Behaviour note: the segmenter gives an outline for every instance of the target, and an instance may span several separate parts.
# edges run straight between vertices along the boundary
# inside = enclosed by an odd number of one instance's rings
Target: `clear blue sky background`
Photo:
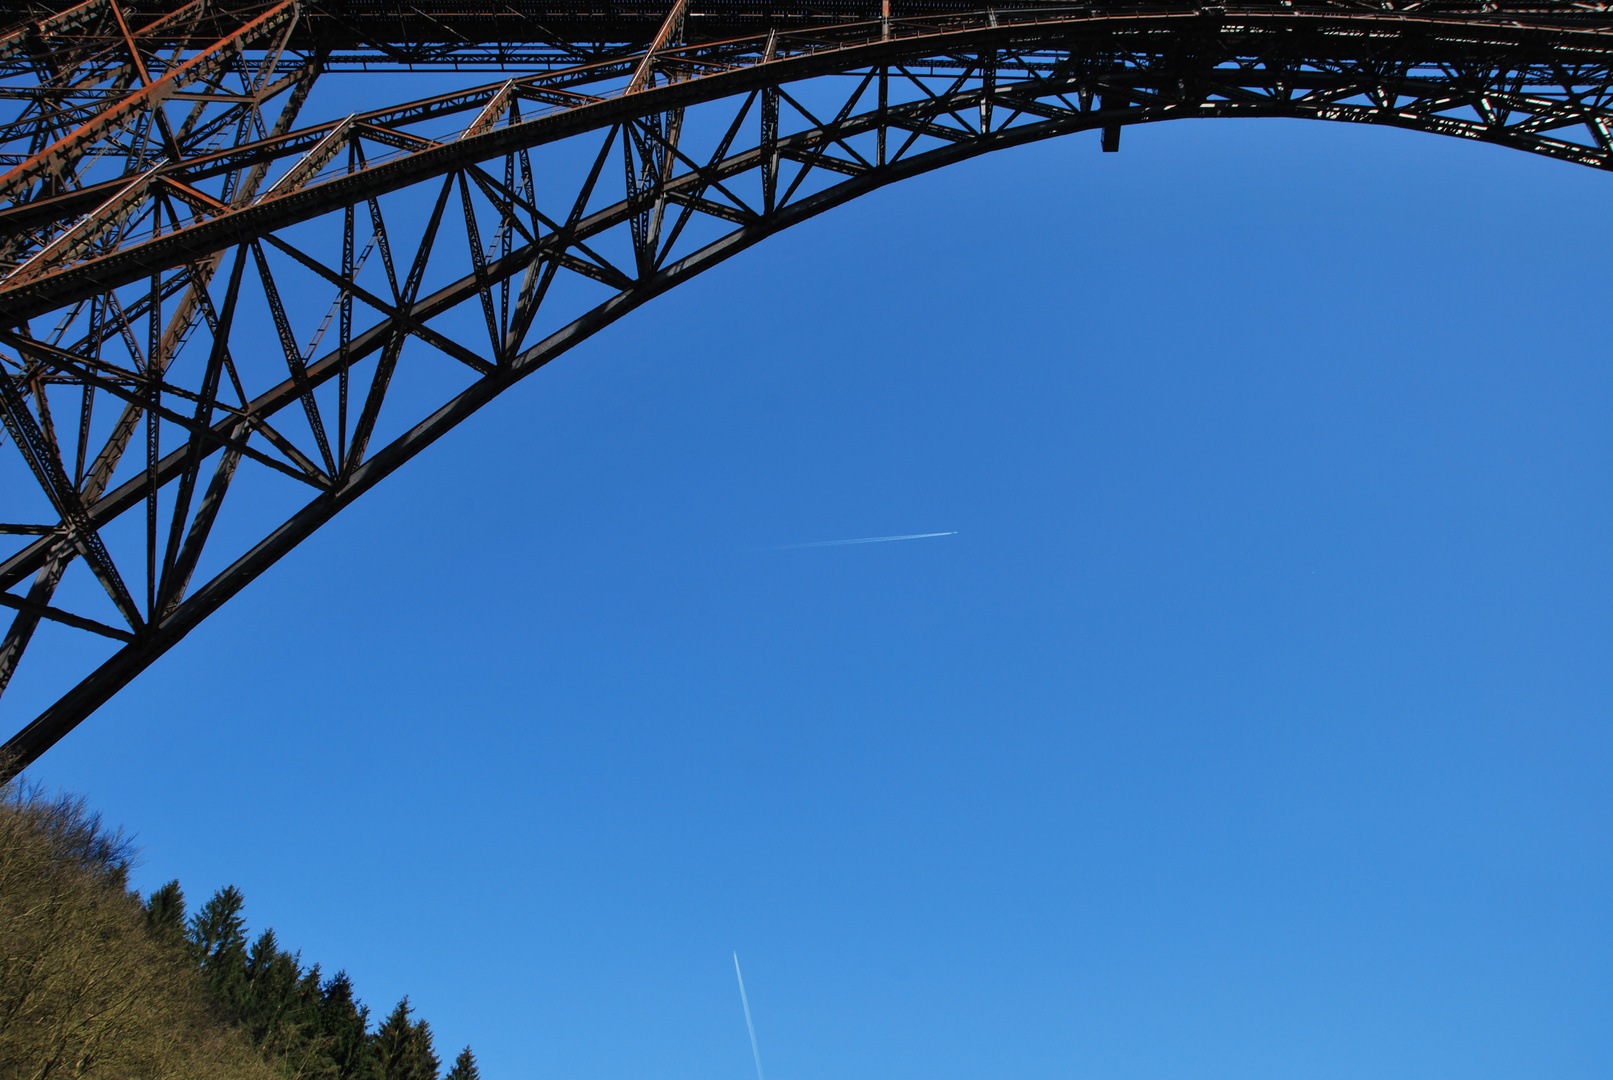
[[[1000,154],[883,191],[751,250],[605,332],[492,405],[284,560],[39,763],[35,778],[80,792],[139,836],[144,889],[177,875],[195,900],[232,881],[245,889],[251,922],[353,980],[377,1011],[409,993],[449,1054],[473,1043],[489,1080],[747,1080],[753,1073],[729,952],[740,952],[769,1080],[1607,1077],[1613,1068],[1610,673],[1613,512],[1609,340],[1612,177],[1495,148],[1385,130],[1220,120],[1127,130],[1121,154],[1100,155],[1095,133]],[[808,541],[948,530],[945,539],[836,548],[757,550]]]

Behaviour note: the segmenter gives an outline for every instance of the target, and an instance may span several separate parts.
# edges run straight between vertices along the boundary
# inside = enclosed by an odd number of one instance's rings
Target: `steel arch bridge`
[[[0,776],[18,772],[321,524],[502,391],[637,306],[770,235],[879,187],[990,151],[1094,128],[1113,152],[1125,126],[1183,118],[1282,117],[1378,124],[1480,140],[1599,168],[1613,168],[1613,16],[1605,3],[1358,0],[1255,0],[1207,7],[1144,0],[1066,6],[1023,0],[982,8],[979,0],[340,0],[0,0],[0,516],[0,602],[11,614],[0,648],[0,693],[42,626],[78,636],[82,671],[0,750]],[[330,73],[424,70],[433,96],[347,113]]]

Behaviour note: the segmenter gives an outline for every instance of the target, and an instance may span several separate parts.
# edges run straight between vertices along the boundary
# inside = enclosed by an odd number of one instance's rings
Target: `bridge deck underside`
[[[392,63],[461,65],[518,58],[533,62],[549,62],[649,44],[672,6],[665,0],[616,0],[583,4],[546,0],[329,0],[302,4],[298,22],[287,42],[290,50],[329,53],[337,63],[381,65]],[[690,9],[684,28],[689,40],[721,40],[777,31],[824,29],[883,18],[933,20],[970,15],[988,6],[974,0],[704,0]],[[1607,24],[1607,3],[1492,4],[1458,0],[1400,3],[1347,0],[1301,0],[1298,11],[1380,15],[1402,12],[1420,17],[1447,17],[1501,24],[1522,18],[1530,26],[1599,28]],[[1149,0],[1090,0],[1082,5],[1048,0],[1013,0],[991,6],[1002,12],[1082,13],[1120,17],[1161,10],[1223,10],[1226,5],[1170,4]],[[0,26],[36,23],[82,6],[69,0],[5,0],[0,3]],[[1297,5],[1289,0],[1246,0],[1230,6],[1236,10],[1293,13]],[[135,21],[171,10],[173,3],[126,2],[124,6]],[[152,40],[153,48],[186,41],[189,31],[182,23]]]

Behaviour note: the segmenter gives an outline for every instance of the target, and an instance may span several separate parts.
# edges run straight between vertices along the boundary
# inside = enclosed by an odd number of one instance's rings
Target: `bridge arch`
[[[7,772],[25,766],[325,521],[507,388],[642,304],[767,237],[887,185],[997,150],[1093,129],[1113,151],[1127,126],[1186,118],[1281,117],[1379,124],[1489,142],[1598,168],[1613,167],[1613,20],[1460,7],[1397,12],[1391,5],[1258,3],[1237,7],[928,8],[918,13],[712,28],[689,0],[676,0],[632,47],[559,50],[540,71],[299,125],[320,75],[346,66],[459,63],[483,44],[447,41],[432,58],[387,56],[387,43],[308,28],[330,14],[283,0],[227,10],[195,2],[148,9],[136,21],[113,0],[91,1],[21,23],[0,37],[0,78],[36,90],[0,130],[11,167],[0,178],[0,403],[17,474],[32,473],[37,489],[7,498],[11,549],[0,554],[0,603],[15,612],[0,649],[1,691],[42,620],[65,624],[114,650],[4,745]],[[212,531],[225,498],[248,499],[262,481],[301,485],[300,506],[242,548],[220,552]],[[399,403],[398,372],[414,364],[449,369],[459,381],[435,398]],[[71,603],[57,596],[74,566],[83,583]],[[42,75],[40,53],[60,54],[55,71]]]

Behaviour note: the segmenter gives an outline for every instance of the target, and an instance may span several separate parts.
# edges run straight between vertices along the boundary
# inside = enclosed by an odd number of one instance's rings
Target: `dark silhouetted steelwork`
[[[614,0],[609,5],[509,2],[90,0],[76,5],[3,1],[0,38],[0,517],[0,604],[15,612],[0,645],[0,692],[42,626],[83,639],[52,644],[53,664],[81,659],[60,697],[4,744],[10,771],[26,765],[326,520],[499,393],[627,312],[763,238],[881,186],[993,150],[1089,129],[1114,152],[1127,125],[1186,118],[1283,117],[1379,124],[1484,141],[1600,168],[1610,167],[1613,20],[1604,4],[1278,1],[1222,5],[1013,3],[991,8],[948,0]],[[369,111],[345,113],[330,73],[461,70],[455,89]],[[468,551],[483,523],[465,522]]]

